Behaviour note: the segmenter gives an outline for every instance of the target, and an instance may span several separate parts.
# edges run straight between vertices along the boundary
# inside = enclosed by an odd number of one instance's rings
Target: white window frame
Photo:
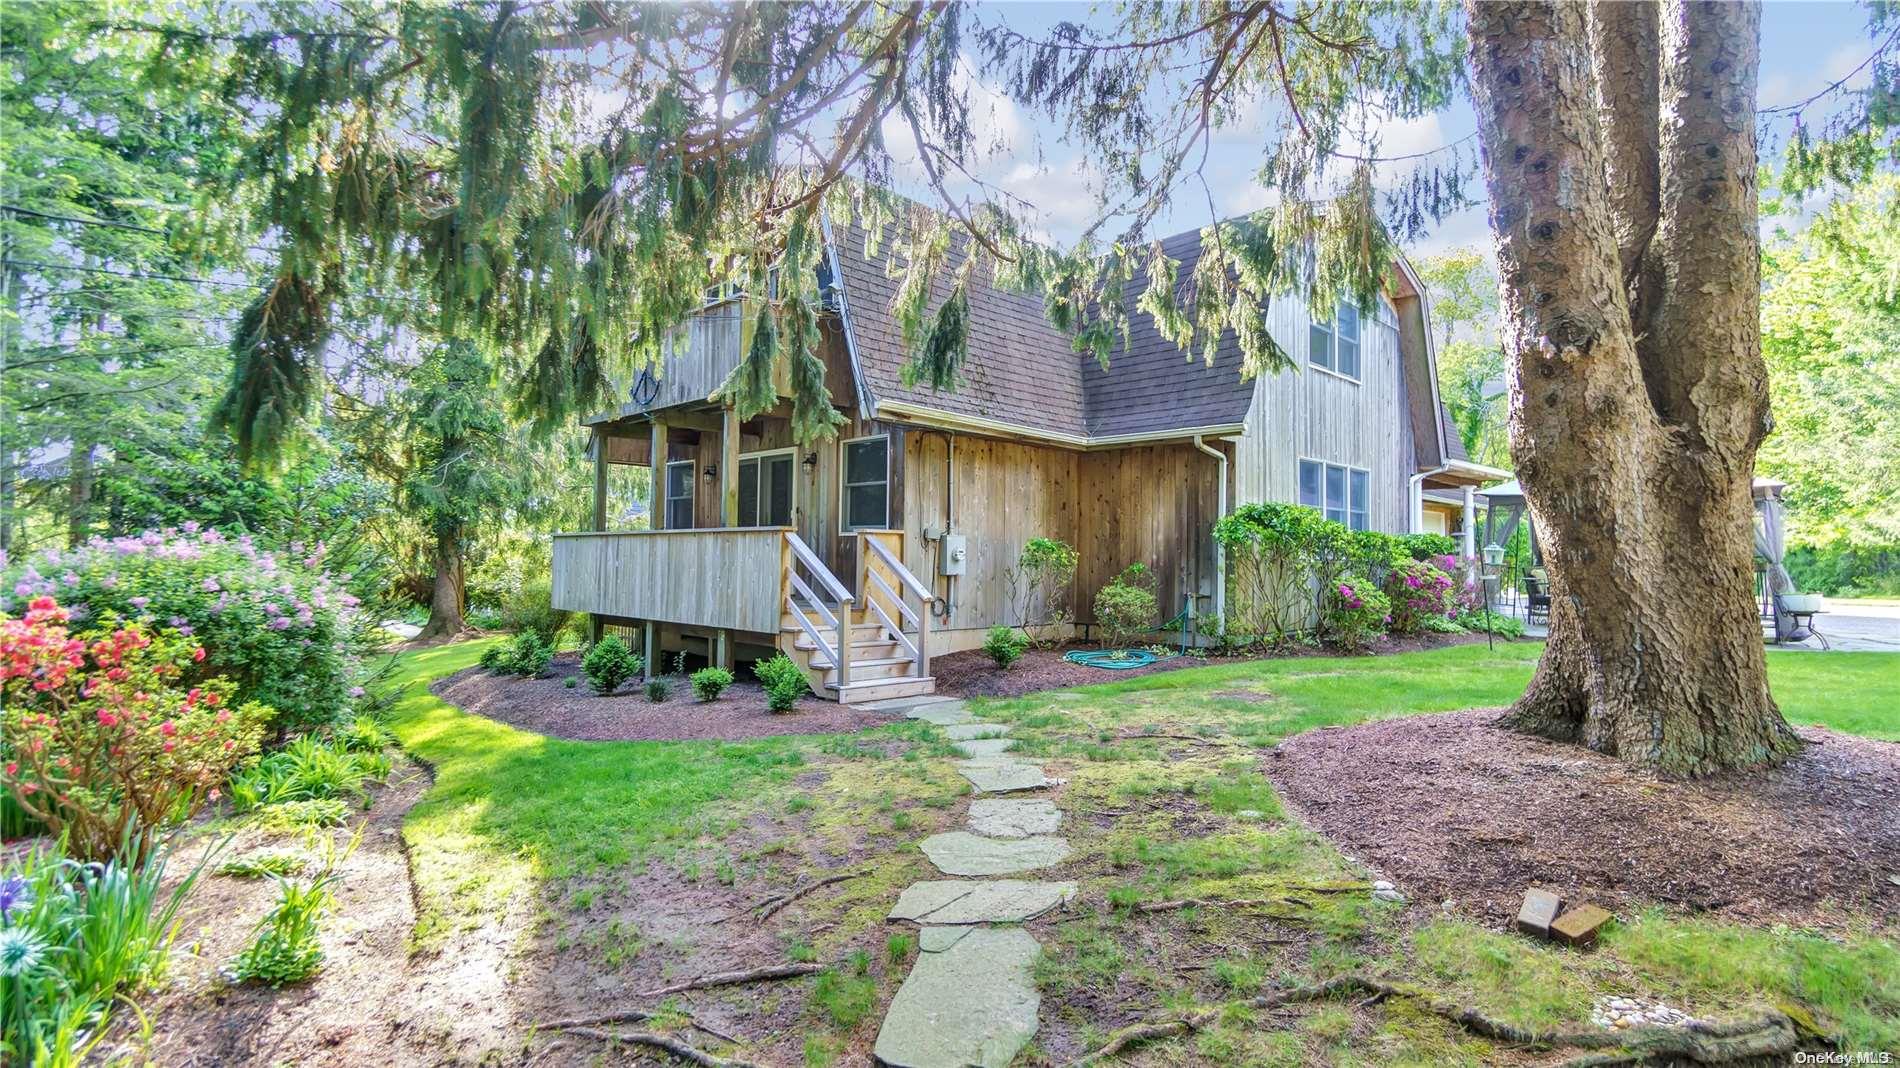
[[[1347,382],[1363,385],[1367,312],[1360,311],[1355,304],[1354,309],[1357,314],[1358,334],[1355,344],[1358,360],[1358,375],[1349,375],[1337,369],[1337,341],[1339,309],[1347,304],[1343,299],[1335,307],[1331,315],[1323,321],[1316,318],[1311,319],[1309,325],[1309,367]],[[1313,330],[1323,330],[1327,337],[1326,362],[1321,362],[1312,348],[1311,340]]]
[[[891,434],[869,434],[839,442],[839,531],[890,529],[891,515],[891,489],[892,451]],[[885,443],[885,468],[883,480],[885,495],[884,522],[877,525],[855,525],[850,524],[849,491],[853,484],[848,481],[849,470],[848,449],[853,444],[882,438]],[[856,485],[871,485],[867,482]]]
[[[1295,481],[1295,503],[1312,508],[1300,499],[1300,470],[1307,464],[1315,464],[1319,469],[1319,485],[1320,503],[1317,507],[1323,517],[1329,512],[1327,490],[1327,468],[1344,471],[1343,483],[1346,497],[1341,509],[1345,517],[1344,524],[1350,529],[1360,529],[1371,530],[1370,517],[1371,473],[1369,469],[1348,464],[1334,463],[1312,457],[1300,457],[1296,464]],[[1364,474],[1366,482],[1364,508],[1355,510],[1352,506],[1352,477],[1354,473]],[[1362,528],[1352,527],[1352,521],[1355,511],[1362,512],[1366,517],[1366,526]]]
[[[788,447],[750,452],[743,452],[738,455],[741,466],[747,460],[760,460],[759,466],[755,470],[755,478],[761,478],[764,470],[764,458],[783,455],[790,456],[793,461],[791,482],[790,515],[787,525],[796,526],[799,493],[798,452],[797,447]],[[756,500],[760,502],[764,500],[762,483],[755,488]],[[739,478],[739,471],[735,469],[735,478]]]
[[[663,466],[663,473],[661,529],[691,529],[696,525],[697,491],[698,468],[696,459],[667,460]],[[671,495],[671,470],[678,466],[685,466],[690,470],[687,482],[688,494],[682,498]],[[696,521],[683,527],[676,527],[671,524],[673,504],[677,499],[689,502],[690,515]]]

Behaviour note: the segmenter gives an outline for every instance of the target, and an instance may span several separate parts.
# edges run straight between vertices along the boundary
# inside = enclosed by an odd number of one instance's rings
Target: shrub
[[[504,599],[499,606],[499,616],[502,627],[520,634],[532,634],[540,638],[544,644],[552,645],[572,618],[572,613],[554,609],[551,602],[551,581],[545,577],[524,581],[519,588]]]
[[[333,737],[344,749],[359,752],[380,752],[395,743],[393,736],[378,720],[368,716],[358,716],[349,724],[337,728],[333,733]]]
[[[1228,581],[1226,645],[1242,646],[1257,642],[1280,643],[1310,630],[1315,606],[1311,591],[1318,529],[1327,522],[1316,509],[1277,502],[1244,504],[1215,524],[1214,535],[1226,552]]]
[[[254,817],[257,826],[263,830],[275,833],[306,832],[315,828],[341,826],[349,817],[349,805],[344,800],[336,798],[323,798],[269,803],[259,806]]]
[[[1452,577],[1430,560],[1407,559],[1394,563],[1384,583],[1384,589],[1390,603],[1391,629],[1394,633],[1407,634],[1421,630],[1425,618],[1449,619],[1457,613],[1455,584]]]
[[[1413,533],[1397,536],[1396,540],[1405,553],[1415,560],[1428,561],[1438,557],[1455,556],[1459,549],[1458,540],[1448,535],[1435,533]]]
[[[1509,638],[1521,638],[1525,632],[1523,621],[1512,616],[1478,610],[1461,612],[1456,618],[1456,623],[1468,631],[1476,633],[1490,633]]]
[[[254,766],[231,778],[233,806],[241,812],[263,805],[347,797],[361,804],[369,800],[365,783],[386,777],[391,769],[390,760],[379,749],[351,751],[338,744],[328,744],[306,736],[283,749],[266,756]]]
[[[802,669],[782,652],[772,658],[754,665],[754,674],[764,686],[769,710],[775,713],[789,712],[810,687]]]
[[[171,629],[202,643],[208,655],[182,677],[187,684],[221,676],[230,679],[237,704],[256,702],[275,710],[273,725],[281,735],[330,722],[349,706],[358,642],[367,641],[370,624],[354,611],[357,601],[323,570],[324,549],[293,543],[284,555],[260,549],[247,537],[228,539],[215,530],[197,530],[188,523],[184,528],[151,531],[137,537],[95,538],[79,549],[44,553],[28,564],[9,570],[6,584],[17,598],[54,596],[73,610],[75,620],[93,626],[110,617]]]
[[[631,652],[619,638],[609,635],[593,645],[582,659],[582,671],[595,692],[603,696],[610,694],[628,679],[638,674],[644,666],[641,658]]]
[[[259,982],[274,986],[306,980],[320,971],[325,957],[320,942],[320,923],[334,904],[334,887],[341,880],[335,869],[340,859],[333,847],[320,873],[305,882],[287,875],[271,875],[278,888],[278,900],[256,927],[248,944],[231,963],[228,973],[235,982]],[[353,840],[345,856],[357,843]]]
[[[162,851],[154,850],[138,866],[119,859],[87,864],[66,855],[58,844],[8,857],[0,867],[0,993],[0,1064],[77,1064],[106,1031],[106,1016],[119,996],[162,978],[178,928],[177,913],[205,869],[204,861],[166,892],[166,861]]]
[[[1068,622],[1073,616],[1073,584],[1080,556],[1073,547],[1057,538],[1037,537],[1029,540],[1020,554],[1016,568],[1009,576],[1010,584],[1020,597],[1019,614],[1027,640],[1029,628],[1045,628]]]
[[[1386,626],[1390,611],[1390,603],[1387,597],[1367,579],[1361,576],[1346,576],[1328,590],[1325,615],[1326,629],[1333,639],[1347,649],[1357,650],[1367,647]]]
[[[993,626],[988,631],[983,650],[1001,669],[1007,669],[1022,656],[1028,645],[1028,638],[1015,628],[1003,626]]]
[[[690,677],[691,685],[697,699],[703,702],[715,701],[734,682],[734,674],[729,670],[718,667],[709,667],[693,673]]]
[[[69,850],[84,860],[105,860],[129,846],[136,861],[167,822],[188,817],[213,795],[232,768],[257,749],[269,711],[253,704],[233,712],[228,706],[231,684],[220,678],[187,689],[179,684],[188,666],[204,659],[203,647],[176,635],[152,636],[136,623],[80,638],[67,631],[68,612],[45,596],[35,599],[24,620],[0,619],[0,724],[9,747],[0,780],[26,814],[67,840]]]
[[[670,683],[664,678],[654,678],[647,681],[645,688],[645,695],[650,702],[657,703],[662,703],[667,700],[670,695],[671,689]]]
[[[1106,648],[1126,648],[1155,628],[1158,618],[1158,605],[1151,571],[1144,564],[1136,563],[1131,565],[1097,592],[1094,603],[1096,622],[1103,632],[1103,643]]]
[[[498,673],[511,674],[526,678],[538,677],[544,674],[552,660],[554,650],[551,644],[534,632],[520,633],[508,643],[485,650],[481,661],[484,666]]]

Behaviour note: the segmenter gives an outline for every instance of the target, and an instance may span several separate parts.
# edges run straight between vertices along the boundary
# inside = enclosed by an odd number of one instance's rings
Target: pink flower
[[[108,710],[102,709],[97,712],[98,721],[102,726],[111,727],[117,726],[120,721],[118,716]]]
[[[161,734],[167,737],[175,736],[177,729],[175,724],[169,720],[161,722],[159,729]]]

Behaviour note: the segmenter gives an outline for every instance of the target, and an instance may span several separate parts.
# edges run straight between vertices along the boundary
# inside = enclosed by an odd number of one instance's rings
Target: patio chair
[[[1541,575],[1534,572],[1525,576],[1523,583],[1526,599],[1526,617],[1528,623],[1548,625],[1551,599],[1547,582]]]

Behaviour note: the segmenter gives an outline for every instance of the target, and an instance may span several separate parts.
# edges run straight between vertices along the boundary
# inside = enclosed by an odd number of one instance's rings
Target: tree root
[[[568,1033],[603,1041],[643,1045],[665,1051],[680,1059],[705,1068],[762,1068],[753,1062],[722,1057],[709,1053],[681,1040],[657,1033],[634,1031],[621,1032],[581,1026],[564,1028]]]
[[[631,1009],[590,1017],[562,1019],[537,1025],[546,1030],[570,1030],[628,1023],[644,1023],[659,1017],[677,1016],[685,1019],[691,1027],[719,1039],[735,1044],[740,1043],[738,1038],[704,1023],[691,1014],[683,1010],[671,1010],[655,1011]]]
[[[1619,1031],[1587,1030],[1563,1032],[1537,1032],[1490,1017],[1475,1009],[1442,1001],[1424,989],[1360,975],[1348,975],[1318,984],[1293,988],[1256,997],[1241,1004],[1261,1011],[1344,994],[1365,994],[1377,999],[1396,997],[1414,1000],[1433,1013],[1473,1033],[1502,1042],[1540,1049],[1568,1048],[1604,1051],[1571,1060],[1569,1068],[1605,1068],[1609,1066],[1666,1063],[1720,1064],[1750,1058],[1784,1055],[1797,1049],[1800,1038],[1796,1024],[1786,1013],[1770,1012],[1756,1019],[1722,1023],[1694,1023],[1681,1027],[1642,1027]],[[1176,1018],[1131,1025],[1112,1034],[1104,1045],[1073,1062],[1071,1068],[1094,1064],[1139,1044],[1201,1030],[1220,1016],[1218,1007]]]
[[[1288,896],[1269,898],[1241,899],[1212,899],[1190,898],[1136,904],[1132,910],[1137,913],[1151,913],[1173,911],[1191,908],[1263,909],[1278,906],[1296,906],[1300,904],[1294,897],[1301,894],[1328,894],[1369,892],[1371,888],[1368,883],[1338,883],[1334,884],[1317,884],[1285,887]]]
[[[739,971],[712,974],[653,990],[641,992],[642,997],[659,997],[687,991],[776,979],[794,978],[815,973],[824,969],[825,965],[813,963],[784,964]]]
[[[820,888],[863,875],[863,870],[836,874],[807,883],[788,891],[766,897],[738,911],[728,913],[709,922],[717,925],[739,914],[757,912],[755,919],[761,921],[768,918],[800,898]]]

